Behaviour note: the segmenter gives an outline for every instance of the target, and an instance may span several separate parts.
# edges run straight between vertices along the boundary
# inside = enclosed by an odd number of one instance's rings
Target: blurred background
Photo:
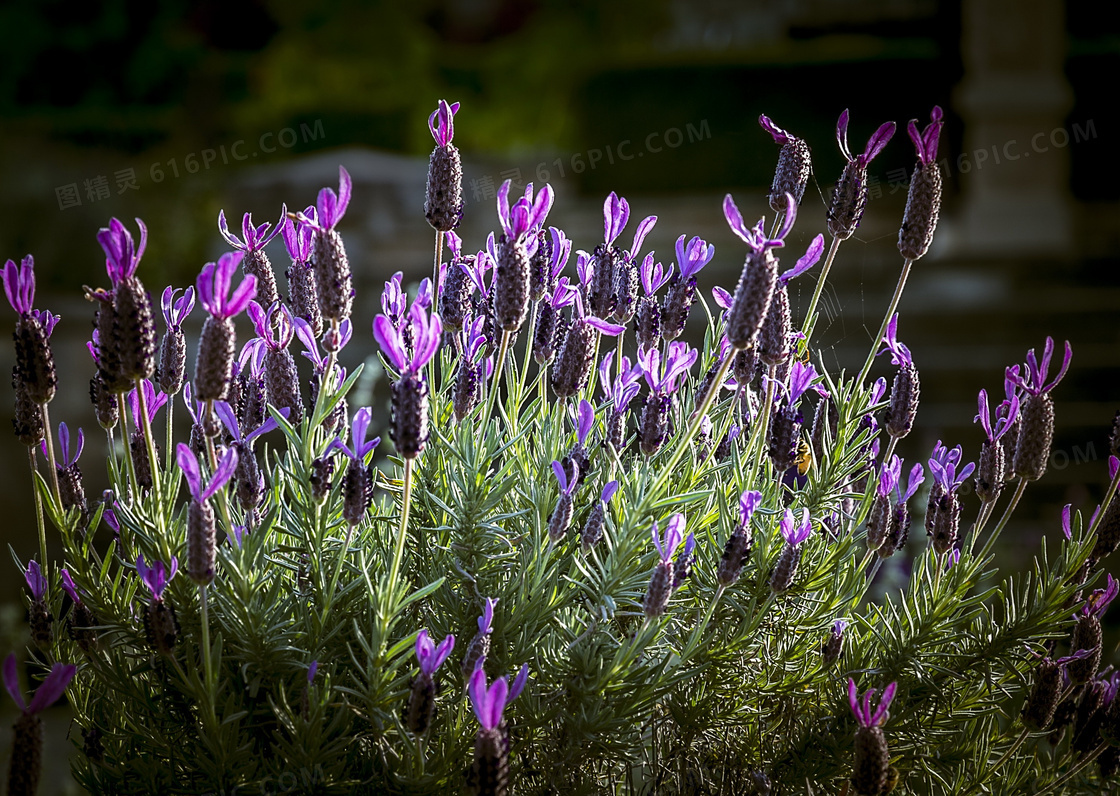
[[[550,219],[589,251],[602,239],[601,201],[611,189],[628,198],[634,221],[654,213],[661,219],[647,243],[668,264],[677,235],[699,235],[716,245],[716,258],[699,279],[704,291],[736,281],[744,252],[719,212],[722,196],[732,191],[746,219],[771,214],[765,200],[779,148],[756,122],[761,112],[809,143],[815,171],[787,251],[797,257],[824,224],[826,201],[844,163],[833,137],[838,114],[851,108],[851,148],[858,151],[880,122],[896,120],[901,131],[870,168],[870,202],[859,234],[839,248],[817,333],[829,363],[850,368],[861,364],[902,266],[895,243],[915,151],[902,129],[912,117],[924,125],[934,104],[947,114],[938,156],[945,179],[944,207],[931,252],[916,265],[901,307],[900,338],[910,346],[923,381],[917,429],[898,447],[907,460],[925,459],[939,438],[976,458],[982,434],[972,422],[980,387],[1000,395],[1003,371],[1051,335],[1074,345],[1073,367],[1055,394],[1058,424],[1049,473],[1028,494],[1004,538],[1008,565],[1027,566],[1042,534],[1056,535],[1063,504],[1092,510],[1106,486],[1109,430],[1120,401],[1120,156],[1120,117],[1110,80],[1120,66],[1120,25],[1102,20],[1092,4],[1039,0],[773,0],[623,0],[611,3],[456,0],[379,3],[250,0],[86,3],[18,0],[0,6],[5,56],[0,71],[0,259],[36,256],[37,304],[63,316],[53,341],[61,383],[50,417],[87,429],[86,489],[94,497],[105,487],[103,438],[86,395],[93,367],[84,349],[94,314],[79,287],[108,284],[95,232],[113,218],[146,220],[150,243],[139,274],[154,296],[167,284],[191,285],[202,264],[228,250],[216,230],[222,207],[235,228],[246,211],[258,224],[313,203],[319,187],[337,184],[340,163],[354,176],[353,200],[341,228],[356,275],[355,340],[347,351],[351,366],[374,352],[369,329],[384,281],[399,269],[413,282],[431,271],[433,233],[422,218],[427,157],[433,144],[425,122],[439,98],[462,102],[454,134],[465,161],[463,238],[473,252],[496,225],[493,195],[503,180],[551,182],[558,198]],[[0,537],[24,561],[38,550],[26,450],[9,434],[0,434]],[[23,644],[22,579],[10,565],[0,579],[0,644],[5,652]],[[793,286],[795,320],[813,292],[814,271]],[[282,287],[287,258],[279,237],[268,249]],[[12,351],[4,346],[0,365],[10,370]],[[64,719],[53,752],[65,749]],[[884,361],[874,375],[894,374]]]

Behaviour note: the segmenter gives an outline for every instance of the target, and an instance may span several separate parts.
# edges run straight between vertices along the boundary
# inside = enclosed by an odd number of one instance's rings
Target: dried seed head
[[[239,504],[244,511],[248,512],[257,508],[263,496],[263,479],[259,469],[257,458],[251,443],[234,443],[238,454],[237,465],[235,470],[236,488],[236,493]]]
[[[769,434],[769,444],[768,451],[775,468],[778,472],[783,473],[793,467],[797,459],[802,421],[802,417],[795,407],[784,405],[773,410]]]
[[[556,288],[552,277],[551,262],[554,251],[552,238],[548,231],[542,228],[536,235],[537,241],[537,247],[530,260],[530,300],[537,303]]]
[[[149,645],[156,653],[166,656],[172,656],[180,630],[179,622],[173,606],[161,599],[153,599],[144,615],[145,631]]]
[[[796,204],[800,204],[811,174],[811,155],[808,145],[801,139],[789,136],[786,142],[782,145],[769,197],[770,208],[777,212],[784,212],[787,208],[787,193],[792,194]]]
[[[560,398],[567,398],[575,395],[586,386],[593,364],[594,354],[593,350],[594,336],[592,327],[586,323],[576,320],[569,327],[551,372],[551,382],[555,395]]]
[[[978,497],[983,503],[991,503],[997,499],[1005,481],[1005,473],[1004,469],[1006,457],[1001,438],[994,440],[985,440],[982,445],[975,478],[975,490]]]
[[[1049,658],[1043,658],[1035,672],[1034,683],[1022,710],[1022,720],[1025,727],[1033,732],[1039,732],[1048,728],[1054,718],[1062,690],[1062,680],[1061,667]]]
[[[460,154],[456,146],[450,142],[443,146],[436,146],[430,155],[425,200],[425,218],[434,229],[445,232],[455,229],[461,221],[463,208],[462,185],[463,175]]]
[[[472,772],[475,792],[480,796],[506,796],[509,792],[509,754],[508,743],[500,727],[492,730],[481,729],[476,735],[475,750],[475,759]]]
[[[618,256],[613,247],[605,244],[601,244],[594,250],[592,264],[592,277],[589,285],[588,300],[590,308],[590,314],[604,319],[612,316],[614,310],[616,274]]]
[[[784,593],[791,587],[796,576],[802,555],[802,546],[785,544],[782,550],[770,578],[770,589],[776,594]]]
[[[639,267],[633,262],[623,260],[619,262],[616,269],[613,302],[614,308],[612,317],[617,322],[621,324],[629,323],[637,311],[640,279]]]
[[[413,458],[423,451],[429,436],[428,429],[428,388],[422,377],[414,373],[406,373],[391,386],[391,414],[390,435],[399,453],[406,458]]]
[[[949,492],[941,495],[938,504],[933,523],[933,547],[940,554],[946,554],[955,547],[959,534],[959,525],[961,506],[956,492]]]
[[[1120,497],[1114,496],[1104,512],[1096,530],[1096,540],[1091,558],[1092,562],[1099,562],[1114,552],[1120,544]]]
[[[1038,480],[1045,472],[1050,453],[1054,430],[1054,406],[1048,392],[1035,395],[1028,393],[1023,398],[1020,404],[1019,421],[1020,425],[1011,466],[1012,474],[1018,478],[1023,478],[1029,481]]]
[[[196,584],[207,585],[214,579],[216,563],[216,521],[214,509],[209,502],[192,499],[188,507],[187,524],[187,541],[188,551],[187,574]]]
[[[661,312],[661,330],[662,338],[667,341],[674,340],[683,334],[691,307],[695,299],[696,293],[696,280],[692,277],[683,280],[679,274],[672,279],[662,305]]]
[[[661,447],[668,435],[669,411],[671,404],[671,397],[655,391],[647,397],[644,403],[638,430],[641,452],[648,457],[654,455]]]
[[[304,319],[308,324],[313,335],[317,338],[321,336],[323,329],[323,321],[320,308],[313,266],[308,262],[294,261],[286,271],[289,293],[289,301],[293,316]],[[272,306],[258,299],[262,306]]]
[[[85,529],[88,523],[89,513],[83,482],[82,473],[76,460],[67,467],[59,467],[57,471],[59,488],[63,511],[68,512],[73,508],[78,508],[80,512],[80,528]]]
[[[330,456],[324,456],[313,460],[309,477],[313,499],[318,503],[322,502],[330,492],[332,479],[334,471],[334,458]]]
[[[482,379],[484,375],[484,365],[472,363],[461,357],[453,387],[452,398],[453,411],[456,422],[462,422],[480,401]]]
[[[286,349],[277,350],[266,347],[263,359],[263,364],[268,402],[278,409],[289,408],[288,422],[297,425],[303,420],[303,402],[300,390],[298,373],[293,355]]]
[[[44,732],[43,722],[38,714],[23,713],[13,728],[13,744],[9,767],[8,792],[11,796],[35,796],[38,790],[42,767]]]
[[[491,638],[489,633],[477,632],[465,650],[461,668],[462,674],[465,680],[469,680],[477,667],[479,661],[488,656],[490,650]]]
[[[840,240],[847,240],[859,226],[868,201],[868,180],[866,167],[854,160],[848,161],[836,186],[829,205],[827,216],[827,227],[832,236]]]
[[[660,343],[662,323],[661,318],[662,309],[654,297],[644,296],[638,302],[635,326],[636,335],[639,346],[643,349],[650,349]]]
[[[566,327],[563,316],[546,301],[538,305],[539,316],[533,342],[533,355],[536,362],[541,365],[548,365],[555,359],[557,348],[562,341],[561,331]]]
[[[613,411],[607,421],[604,444],[610,446],[617,452],[622,452],[626,437],[626,417],[625,412]]]
[[[49,648],[52,638],[53,616],[44,600],[34,600],[29,607],[29,614],[28,618],[32,640],[39,648],[45,650]]]
[[[1071,683],[1079,684],[1088,682],[1095,676],[1100,665],[1102,654],[1103,633],[1099,617],[1093,613],[1085,614],[1080,612],[1073,629],[1070,644],[1071,652],[1076,653],[1082,650],[1087,650],[1089,654],[1085,657],[1070,661],[1065,667]]]
[[[29,447],[39,445],[45,438],[45,429],[42,406],[33,400],[18,380],[17,374],[18,366],[13,369],[13,386],[15,390],[15,404],[12,422],[15,435],[20,442]]]
[[[313,263],[320,313],[324,321],[340,323],[350,317],[354,295],[351,270],[341,236],[335,229],[316,229],[313,235]]]
[[[370,471],[361,461],[351,460],[344,477],[342,490],[343,494],[343,517],[352,527],[360,524],[365,517],[372,503],[373,481]]]
[[[769,247],[759,252],[749,252],[746,258],[743,271],[735,292],[732,305],[726,320],[726,336],[734,349],[746,349],[756,340],[770,306],[777,279],[778,264]]]
[[[522,325],[527,317],[529,305],[529,259],[524,243],[519,239],[511,240],[503,236],[498,243],[497,260],[494,281],[493,296],[495,320],[503,331],[517,331]]]
[[[464,269],[473,267],[475,257],[471,255],[453,261],[449,264],[439,296],[439,314],[445,330],[453,333],[462,330],[471,311],[470,294],[470,279]]]
[[[167,330],[162,340],[160,351],[160,359],[158,373],[160,389],[169,396],[177,394],[182,387],[185,374],[186,354],[186,345],[185,336],[180,328],[172,327]]]
[[[911,179],[907,201],[900,230],[898,245],[900,252],[905,259],[917,260],[927,252],[932,240],[939,213],[942,189],[942,179],[939,167],[936,162],[928,164],[919,159]]]
[[[912,364],[907,363],[900,366],[893,382],[886,418],[885,426],[888,434],[897,439],[905,437],[912,429],[918,408],[920,393],[920,385],[918,371]]]
[[[140,429],[135,429],[130,438],[130,446],[137,483],[142,491],[150,490],[153,485],[152,463],[149,457],[145,437]]]
[[[432,678],[429,674],[422,672],[411,681],[410,692],[405,714],[405,722],[410,732],[416,735],[422,735],[427,731],[434,715],[436,690]]]
[[[603,535],[605,516],[604,503],[596,500],[589,512],[581,533],[581,542],[584,550],[588,550],[599,542]]]
[[[861,796],[878,796],[883,793],[887,783],[889,764],[889,748],[883,731],[879,726],[869,727],[860,726],[856,731],[855,742],[855,751],[851,783],[855,793]]]
[[[150,298],[139,279],[134,276],[117,283],[113,291],[115,324],[113,329],[114,343],[120,363],[120,376],[131,381],[151,378],[155,370],[157,347],[156,327]]]
[[[227,397],[232,369],[236,352],[236,342],[235,329],[232,320],[211,315],[207,317],[202,330],[196,359],[193,392],[194,399],[200,402],[223,400]]]
[[[556,505],[549,521],[548,529],[550,539],[557,544],[564,536],[570,527],[573,518],[574,510],[571,494],[561,491]]]
[[[674,574],[674,564],[670,561],[660,560],[654,568],[643,603],[643,609],[646,617],[655,618],[663,614],[668,606],[671,593]]]
[[[750,556],[753,544],[752,536],[749,530],[738,526],[730,535],[726,544],[718,566],[716,575],[718,583],[722,586],[729,586],[737,581],[746,562]]]
[[[759,357],[764,364],[776,366],[785,363],[791,356],[790,340],[792,331],[789,300],[787,286],[779,279],[773,290],[768,310],[759,334],[757,348]]]
[[[867,523],[867,546],[870,551],[877,551],[882,547],[891,529],[892,511],[889,495],[883,495],[876,492]]]
[[[67,619],[67,630],[70,637],[85,654],[89,655],[97,651],[99,644],[98,633],[94,628],[99,624],[91,611],[84,603],[75,603]]]

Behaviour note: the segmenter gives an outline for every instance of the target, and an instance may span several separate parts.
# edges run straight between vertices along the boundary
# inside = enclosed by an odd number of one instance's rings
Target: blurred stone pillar
[[[959,174],[964,193],[959,241],[962,253],[1051,255],[1069,251],[1072,238],[1072,201],[1069,190],[1069,137],[1061,132],[1072,104],[1072,91],[1063,74],[1066,31],[1064,5],[1060,0],[962,0],[962,55],[966,72],[955,94],[955,106],[965,122],[963,154],[950,168]]]

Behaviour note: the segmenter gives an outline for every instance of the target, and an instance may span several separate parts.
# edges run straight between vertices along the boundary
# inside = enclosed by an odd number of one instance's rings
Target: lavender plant
[[[40,690],[28,706],[17,688],[18,660],[9,656],[3,678],[19,708],[9,792],[33,793],[41,762],[36,713],[65,692],[75,712],[73,774],[90,793],[224,793],[286,781],[305,793],[849,793],[1098,793],[1120,765],[1120,679],[1104,662],[1100,617],[1119,587],[1093,588],[1119,537],[1116,457],[1103,506],[1089,520],[1066,507],[1059,546],[1040,545],[1028,573],[1002,574],[993,548],[1028,485],[1042,476],[1052,440],[1055,391],[1070,361],[1048,379],[1054,344],[1007,370],[994,425],[980,393],[979,506],[959,490],[976,469],[961,447],[938,444],[927,464],[904,465],[892,450],[920,411],[913,359],[897,338],[897,305],[911,265],[928,248],[937,218],[939,109],[924,132],[909,124],[921,163],[899,237],[904,270],[861,373],[829,370],[812,340],[816,306],[796,325],[785,282],[817,265],[825,246],[820,234],[787,272],[778,263],[811,170],[808,143],[762,120],[782,149],[769,205],[781,217],[749,226],[730,195],[723,200],[724,219],[748,248],[737,287],[715,291],[724,314],[712,315],[695,275],[719,254],[703,239],[677,239],[675,269],[639,252],[656,216],[641,222],[629,251],[616,246],[631,206],[614,193],[605,200],[605,240],[577,253],[575,274],[563,274],[576,241],[547,221],[554,190],[530,187],[511,206],[508,182],[497,194],[497,232],[469,249],[453,231],[462,213],[459,152],[450,142],[459,105],[442,102],[428,123],[435,139],[424,212],[437,234],[434,274],[411,296],[400,275],[389,279],[372,329],[390,382],[390,452],[373,435],[374,407],[349,407],[362,367],[346,348],[360,320],[340,228],[353,189],[346,171],[303,212],[278,223],[292,261],[287,299],[279,295],[264,249],[270,230],[243,220],[243,241],[221,231],[238,250],[202,267],[196,295],[208,314],[188,384],[181,327],[195,294],[164,290],[165,339],[156,394],[154,328],[136,272],[148,231],[137,248],[118,220],[101,232],[114,289],[96,292],[94,411],[109,440],[108,493],[89,501],[76,468],[83,432],[60,424],[58,462],[46,410],[57,386],[49,338],[57,318],[34,308],[34,260],[6,263],[3,286],[16,313],[15,434],[27,445],[42,543],[35,559],[21,561],[35,646],[22,655]],[[894,123],[882,124],[859,157],[847,152],[845,112],[837,134],[848,163],[828,224],[834,240],[816,288],[865,210],[866,163],[888,144]],[[904,585],[885,594],[869,587],[881,563],[893,556],[909,566]],[[177,441],[167,398],[181,387],[193,420],[191,441]],[[885,377],[867,383],[881,345],[899,368],[887,403]],[[257,335],[237,353],[233,318],[249,308]],[[911,517],[909,502],[928,479],[925,516]],[[47,562],[48,522],[64,553]],[[909,541],[912,523],[925,524],[931,542]],[[151,430],[163,422],[167,437],[162,457]],[[304,346],[305,365],[287,351],[294,335]],[[140,443],[113,436],[118,420]]]

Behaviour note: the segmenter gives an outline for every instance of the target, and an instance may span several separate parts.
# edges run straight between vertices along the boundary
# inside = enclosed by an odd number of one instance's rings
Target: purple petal
[[[229,446],[220,461],[201,497],[202,500],[207,500],[215,494],[233,475],[237,466],[238,456],[236,448]]]
[[[227,221],[224,213],[224,209],[220,209],[218,220],[218,227],[221,237],[233,248],[241,250],[247,248],[247,245],[237,238],[236,236],[229,232]]]
[[[1063,533],[1068,542],[1072,537],[1071,520],[1071,512],[1072,504],[1066,504],[1062,511],[1062,527]]]
[[[665,534],[665,545],[663,549],[663,560],[668,560],[671,555],[679,545],[683,537],[683,533],[685,526],[685,518],[683,514],[677,513],[672,516],[668,523]]]
[[[771,135],[773,139],[776,143],[783,144],[787,143],[794,138],[781,128],[774,124],[770,118],[763,114],[759,116],[759,123],[762,128]]]
[[[453,649],[455,644],[455,640],[454,636],[449,634],[435,649],[431,667],[433,672],[439,668],[449,655]]]
[[[897,127],[896,123],[892,121],[882,124],[870,138],[860,158],[862,165],[866,167],[886,146],[894,135]]]
[[[317,671],[319,667],[319,663],[318,660],[313,660],[308,668],[307,678],[309,685],[313,682],[317,674]]]
[[[418,660],[421,671],[430,675],[434,669],[434,667],[429,668],[429,662],[435,650],[433,642],[430,639],[427,629],[421,629],[418,634],[415,643],[415,653]]]
[[[474,671],[469,680],[468,692],[476,718],[485,729],[495,729],[486,725],[489,714],[488,705],[489,693],[486,686],[486,678],[485,671],[480,667]]]
[[[729,310],[733,303],[733,296],[728,291],[721,287],[717,286],[712,289],[712,294],[716,304],[725,310]]]
[[[520,694],[526,685],[529,671],[528,664],[523,665],[513,683],[510,687],[506,701],[507,705],[515,700]]]
[[[25,574],[25,580],[32,595],[36,601],[41,601],[45,596],[48,584],[42,573],[39,563],[34,560],[29,560]]]
[[[18,672],[18,662],[15,653],[11,653],[4,661],[3,670],[3,679],[5,687],[14,702],[23,714],[27,712],[27,707],[19,685]]]
[[[355,412],[352,422],[352,441],[355,450],[356,458],[364,458],[364,454],[361,449],[365,441],[368,429],[372,421],[372,408],[367,406],[359,409]]]
[[[594,422],[594,410],[590,403],[585,399],[580,401],[577,412],[577,437],[581,445],[584,444],[589,434]]]
[[[508,683],[506,677],[500,677],[493,683],[488,691],[488,710],[487,721],[482,725],[488,729],[495,729],[501,725],[503,711],[508,699]]]
[[[561,493],[567,493],[567,478],[566,473],[562,465],[559,461],[554,460],[551,465],[556,478],[560,487]]]
[[[921,134],[918,128],[916,119],[912,119],[908,122],[907,131],[909,136],[916,149],[919,159],[924,159],[924,142]]]
[[[183,443],[179,443],[176,450],[179,467],[183,472],[191,495],[196,499],[201,500],[202,488],[201,472],[197,458],[189,446]]]
[[[232,318],[240,314],[255,297],[257,290],[256,276],[250,274],[245,276],[240,284],[227,300],[223,309],[224,318]]]
[[[536,198],[533,203],[529,218],[528,229],[533,230],[538,229],[542,227],[554,203],[554,191],[550,185],[546,184],[538,193]]]
[[[849,705],[858,722],[862,726],[867,726],[859,705],[858,690],[853,678],[849,678],[848,693]]]
[[[81,603],[81,599],[71,575],[67,569],[63,568],[61,571],[61,580],[63,588],[74,603]]]
[[[75,665],[56,662],[47,677],[39,686],[34,696],[28,705],[25,712],[29,714],[37,714],[54,704],[63,695],[76,673],[77,669]]]
[[[496,195],[496,204],[499,221],[501,227],[506,233],[512,237],[512,233],[510,221],[510,207],[508,197],[511,185],[511,180],[506,179],[500,187]]]
[[[477,621],[480,633],[484,635],[489,634],[492,630],[492,626],[494,613],[494,609],[498,601],[498,598],[486,598],[483,613]]]
[[[657,221],[657,216],[651,215],[642,220],[638,225],[635,233],[630,253],[631,259],[637,256],[645,239],[654,227]]]
[[[779,277],[783,282],[787,282],[806,272],[816,264],[820,259],[824,250],[823,234],[818,234],[812,241],[803,256],[799,258],[794,267],[784,273]]]
[[[409,363],[407,353],[399,334],[391,320],[384,315],[378,314],[373,323],[373,334],[383,352],[397,370],[402,372],[406,370]]]
[[[762,501],[762,496],[761,492],[753,490],[745,490],[741,495],[739,500],[740,510],[740,523],[745,529],[749,524],[752,516]]]
[[[986,389],[981,389],[978,395],[978,413],[974,418],[974,422],[979,422],[988,440],[991,441],[993,437],[990,421],[990,416],[989,407]]]
[[[758,248],[758,242],[752,230],[747,227],[730,193],[725,196],[723,203],[723,212],[726,220],[732,232],[751,247]]]
[[[1061,367],[1054,379],[1047,384],[1041,386],[1042,392],[1049,392],[1054,389],[1057,385],[1065,376],[1072,358],[1072,348],[1068,340],[1065,343],[1063,359]]]
[[[846,160],[850,162],[853,160],[850,153],[847,138],[847,131],[849,119],[849,110],[845,109],[840,115],[837,122],[836,133],[836,138],[840,149]]]
[[[894,698],[897,688],[897,682],[893,682],[885,688],[878,707],[873,716],[870,717],[870,726],[878,726],[885,718],[889,708]]]
[[[619,489],[619,483],[617,480],[613,480],[605,486],[601,494],[601,501],[604,503],[608,503]]]
[[[582,320],[603,334],[611,336],[616,336],[625,331],[625,326],[610,323],[594,316],[586,316]]]

